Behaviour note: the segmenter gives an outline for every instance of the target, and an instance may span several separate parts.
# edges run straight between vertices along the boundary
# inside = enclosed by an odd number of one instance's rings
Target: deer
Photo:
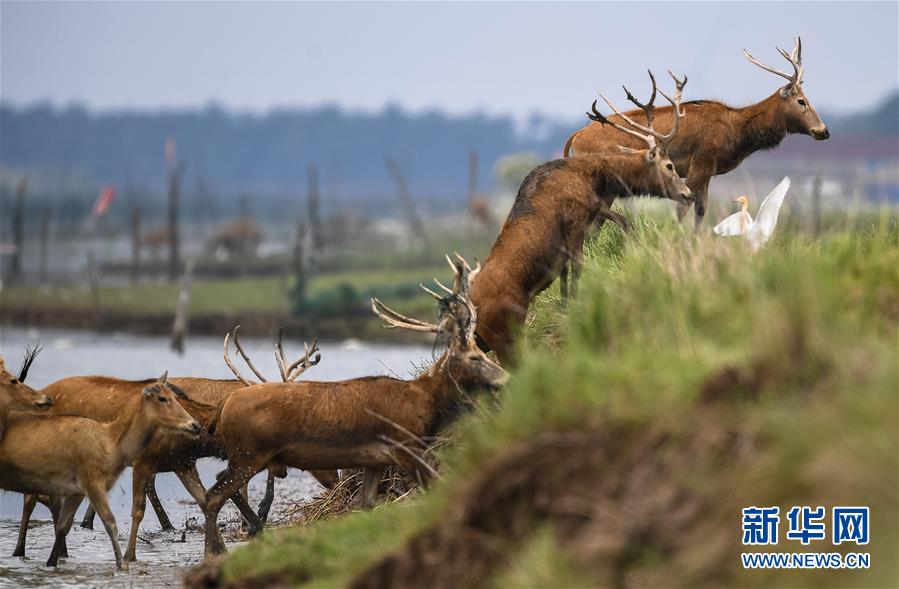
[[[158,472],[174,472],[190,495],[201,506],[205,499],[205,490],[196,467],[196,460],[203,457],[224,458],[220,443],[204,432],[218,404],[232,391],[245,387],[247,383],[237,380],[220,380],[190,377],[168,379],[168,385],[191,416],[203,425],[203,434],[194,438],[158,432],[142,456],[134,462],[132,474],[132,523],[124,558],[129,562],[136,560],[137,535],[145,513],[146,497],[150,498],[162,525],[164,521],[173,529],[155,492],[154,479]],[[153,381],[129,381],[99,376],[64,378],[43,389],[58,399],[53,412],[82,415],[103,422],[113,421],[120,412],[133,411],[143,387]],[[37,501],[42,500],[54,511],[54,499],[26,495],[18,540],[13,556],[24,556],[28,522]],[[265,520],[273,498],[274,477],[282,472],[273,468],[269,474],[265,496],[255,517]],[[294,378],[298,378],[304,371],[320,361],[320,354],[312,359],[318,348],[313,343],[313,350],[306,348],[306,354],[294,364]],[[244,518],[251,512],[245,488],[232,499]],[[311,473],[326,487],[332,487],[338,479],[335,472],[316,472]],[[276,351],[276,361],[285,366],[282,329],[279,333]],[[94,509],[89,504],[82,526],[91,527],[94,517]]]
[[[0,441],[0,489],[23,493],[63,497],[55,528],[56,538],[46,566],[57,566],[62,545],[73,522],[76,509],[87,495],[101,519],[112,544],[117,570],[127,570],[128,564],[123,558],[117,535],[117,525],[107,500],[107,493],[127,465],[135,461],[146,449],[157,430],[175,431],[195,436],[203,429],[176,400],[176,396],[166,382],[165,372],[157,381],[143,388],[139,405],[134,412],[123,412],[113,422],[103,423],[85,417],[57,415],[23,416],[10,421],[5,437]]]
[[[509,375],[478,348],[473,337],[478,316],[470,297],[470,284],[480,270],[480,264],[473,270],[461,257],[451,264],[455,273],[454,287],[442,295],[422,286],[430,295],[438,299],[441,311],[437,324],[400,315],[375,298],[371,302],[373,312],[389,326],[434,334],[445,350],[427,371],[411,381],[387,376],[372,376],[336,382],[263,383],[237,391],[222,403],[211,427],[222,438],[229,462],[221,478],[208,490],[205,508],[205,554],[224,552],[225,546],[216,523],[223,502],[254,475],[272,463],[306,469],[365,468],[362,493],[370,504],[377,492],[377,485],[382,469],[395,464],[410,472],[426,465],[415,450],[406,446],[405,442],[417,443],[445,428],[471,405],[480,391],[496,391],[504,385]],[[425,469],[424,480],[431,472]]]
[[[694,195],[695,231],[700,228],[706,211],[709,181],[712,177],[732,171],[754,152],[776,148],[789,133],[807,135],[819,141],[830,138],[830,132],[803,91],[802,39],[798,37],[790,54],[778,47],[778,52],[790,63],[793,73],[786,73],[761,62],[744,49],[743,53],[751,63],[768,72],[787,80],[786,84],[760,102],[743,107],[732,107],[715,100],[697,100],[685,102],[683,108],[690,115],[675,140],[671,142],[669,153],[679,173],[684,176]],[[605,125],[591,117],[591,121],[568,138],[563,151],[564,156],[613,152],[618,144],[633,147],[640,143],[637,139],[621,132],[617,127]],[[655,115],[660,130],[673,126],[674,112],[671,108],[659,108]],[[689,208],[689,203],[679,203],[677,211],[678,220],[683,220]],[[643,113],[635,109],[624,114],[642,123]]]
[[[679,204],[690,203],[693,193],[678,173],[668,153],[669,146],[678,134],[685,115],[680,108],[682,93],[688,78],[681,80],[669,72],[675,83],[674,96],[669,96],[657,86],[651,71],[652,93],[647,103],[641,103],[624,87],[627,98],[644,112],[646,124],[637,123],[631,116],[620,113],[608,99],[602,97],[622,122],[613,121],[600,113],[594,101],[591,117],[598,122],[615,126],[623,136],[643,142],[641,150],[623,144],[617,153],[580,155],[547,162],[532,170],[522,183],[511,210],[472,287],[472,297],[480,317],[477,334],[482,349],[494,351],[501,364],[513,362],[513,334],[524,324],[531,300],[560,277],[562,298],[575,295],[583,258],[583,245],[586,232],[595,219],[612,219],[627,226],[627,219],[610,209],[616,198],[634,195],[663,195]],[[666,134],[654,128],[654,102],[659,92],[672,104],[673,122]]]

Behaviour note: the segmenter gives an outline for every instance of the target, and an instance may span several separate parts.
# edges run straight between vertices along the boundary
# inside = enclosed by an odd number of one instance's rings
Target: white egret
[[[742,204],[742,210],[727,217],[713,228],[714,233],[723,236],[742,236],[747,239],[753,251],[756,251],[769,240],[777,223],[778,214],[790,185],[790,177],[785,177],[767,196],[761,204],[755,221],[748,211],[749,202],[747,196],[741,196],[733,201]]]

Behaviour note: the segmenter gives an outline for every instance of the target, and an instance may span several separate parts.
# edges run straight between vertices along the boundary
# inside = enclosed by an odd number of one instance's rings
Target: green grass
[[[223,580],[237,584],[274,575],[288,585],[341,586],[421,530],[444,527],[484,468],[514,445],[547,431],[594,431],[608,434],[609,444],[596,448],[608,465],[596,488],[583,499],[635,517],[653,515],[651,502],[639,503],[640,492],[690,497],[704,508],[680,533],[666,527],[667,512],[646,519],[653,533],[617,548],[601,543],[603,529],[582,540],[561,537],[546,521],[509,547],[506,562],[491,572],[487,584],[496,587],[588,586],[626,584],[645,586],[896,586],[899,483],[897,328],[899,321],[899,231],[895,217],[881,215],[840,228],[836,223],[818,238],[786,230],[756,256],[739,240],[694,234],[670,222],[641,215],[631,236],[610,227],[588,245],[579,298],[564,309],[554,287],[538,298],[531,310],[520,365],[495,408],[483,407],[457,424],[458,442],[442,451],[442,482],[414,499],[343,518],[271,533],[232,553],[222,564]],[[740,508],[751,505],[811,505],[870,505],[872,510],[871,570],[858,572],[752,572],[740,568]],[[619,496],[604,489],[607,481],[633,482],[649,460],[659,463],[657,475]],[[700,398],[729,369],[740,376],[711,400]],[[634,443],[655,436],[664,442],[640,460],[633,457]],[[779,551],[834,551],[829,541],[809,548],[783,540],[783,522]]]
[[[280,277],[210,280],[198,280],[193,283],[191,291],[191,312],[195,314],[216,313],[233,313],[248,311],[287,313],[290,308],[287,291],[289,286],[287,281]],[[401,284],[416,284],[429,274],[445,278],[449,273],[447,266],[435,264],[431,267],[407,269],[401,267],[397,269],[348,270],[312,276],[307,291],[308,297],[315,297],[329,292],[341,285],[348,285],[361,292]],[[159,283],[141,283],[137,285],[103,286],[98,290],[102,308],[128,310],[138,313],[173,313],[179,290],[179,285]],[[88,287],[83,285],[42,288],[20,287],[3,289],[1,304],[24,306],[66,307],[74,310],[91,308],[92,295]],[[406,312],[428,310],[428,298],[422,294],[407,300],[387,297],[388,301],[398,303]]]

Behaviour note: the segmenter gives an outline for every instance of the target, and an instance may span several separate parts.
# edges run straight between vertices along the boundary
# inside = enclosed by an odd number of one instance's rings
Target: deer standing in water
[[[203,457],[225,458],[219,441],[205,431],[219,403],[231,393],[251,383],[238,380],[225,380],[186,377],[169,379],[168,384],[182,406],[204,428],[200,436],[186,437],[177,433],[157,432],[145,451],[132,465],[132,523],[124,559],[129,562],[136,560],[137,535],[145,513],[146,497],[150,498],[164,529],[173,529],[155,492],[154,480],[157,473],[174,472],[194,500],[201,506],[205,499],[205,490],[196,467],[196,460]],[[52,413],[78,415],[104,422],[111,422],[120,414],[134,411],[141,400],[141,391],[153,381],[130,381],[100,376],[67,377],[43,389],[56,400]],[[53,512],[57,499],[25,495],[18,540],[13,556],[24,556],[28,522],[38,500],[43,500]],[[281,473],[273,469],[269,474],[266,491],[258,516],[264,520],[273,497],[274,476]],[[294,364],[296,378],[319,360],[309,360],[318,349],[314,349]],[[250,511],[245,488],[232,498],[244,518]],[[314,476],[326,487],[333,486],[338,478],[334,472],[313,472]],[[280,332],[275,356],[280,364],[285,364],[282,337]],[[95,509],[89,504],[82,526],[90,527],[94,519]]]
[[[692,192],[679,176],[668,154],[668,147],[678,135],[684,115],[679,108],[686,77],[682,82],[671,73],[677,87],[672,98],[658,89],[652,73],[652,96],[646,104],[639,103],[626,88],[627,97],[644,112],[646,124],[637,123],[633,118],[619,114],[621,123],[611,121],[598,112],[594,103],[592,118],[616,126],[621,136],[643,143],[640,150],[625,145],[614,153],[582,155],[548,162],[534,169],[522,183],[511,211],[472,288],[472,296],[480,318],[477,333],[483,347],[494,350],[502,363],[512,360],[513,332],[523,325],[531,301],[560,275],[563,298],[574,292],[580,273],[586,231],[597,217],[626,224],[625,219],[610,209],[616,198],[634,195],[663,195],[680,204],[690,203]],[[658,91],[672,104],[673,123],[666,134],[654,129],[654,101]],[[570,286],[568,272],[569,264],[571,268]]]
[[[420,455],[402,442],[417,442],[440,431],[470,405],[472,392],[500,388],[508,378],[506,372],[479,350],[474,340],[477,315],[469,294],[470,282],[478,273],[479,267],[472,270],[461,259],[453,265],[456,275],[454,288],[442,296],[429,290],[440,302],[441,313],[439,322],[434,324],[403,316],[389,309],[376,299],[372,301],[373,311],[391,326],[437,334],[438,340],[446,343],[447,349],[426,373],[413,380],[402,380],[387,376],[366,377],[337,382],[264,383],[234,392],[222,405],[212,427],[223,440],[229,460],[227,469],[208,493],[204,510],[207,554],[222,552],[225,547],[217,525],[217,516],[226,499],[258,472],[272,464],[308,469],[365,468],[363,494],[370,504],[384,466],[398,465],[409,471],[417,470],[421,463]],[[404,436],[402,441],[394,440],[397,435]]]
[[[116,522],[107,500],[107,493],[124,469],[144,452],[157,429],[177,431],[183,434],[198,435],[202,427],[176,401],[176,397],[167,384],[165,374],[155,382],[145,387],[141,394],[141,401],[135,412],[123,413],[112,423],[102,423],[85,417],[53,415],[47,416],[22,416],[9,421],[6,434],[0,442],[0,488],[21,493],[38,494],[63,498],[59,516],[55,525],[56,539],[46,566],[56,566],[64,540],[72,524],[76,509],[86,495],[97,511],[112,542],[117,568],[127,569],[118,540]]]
[[[746,158],[757,151],[773,149],[789,134],[807,134],[818,140],[828,140],[830,133],[802,90],[803,74],[801,39],[797,38],[791,54],[778,48],[779,53],[792,65],[792,73],[786,73],[764,64],[744,50],[744,54],[750,62],[764,70],[786,79],[787,83],[761,102],[740,108],[735,108],[714,100],[699,100],[684,102],[683,109],[688,115],[677,136],[670,144],[669,153],[679,173],[683,176],[694,195],[695,209],[695,228],[699,228],[705,215],[710,178],[732,171]],[[569,137],[564,149],[564,156],[614,152],[618,145],[633,147],[640,145],[639,140],[624,133],[616,126],[607,126],[591,116],[592,121]],[[656,124],[660,130],[671,128],[676,118],[672,108],[659,108],[655,114]],[[638,109],[624,114],[643,124],[646,120],[644,114]],[[678,218],[682,220],[690,205],[681,202],[678,206]],[[621,120],[620,114],[610,120]]]

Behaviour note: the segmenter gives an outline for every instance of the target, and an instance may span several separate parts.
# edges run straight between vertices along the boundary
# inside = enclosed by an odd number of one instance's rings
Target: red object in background
[[[107,185],[102,188],[93,206],[93,215],[99,217],[104,216],[116,196],[116,191],[115,187],[111,185]]]

